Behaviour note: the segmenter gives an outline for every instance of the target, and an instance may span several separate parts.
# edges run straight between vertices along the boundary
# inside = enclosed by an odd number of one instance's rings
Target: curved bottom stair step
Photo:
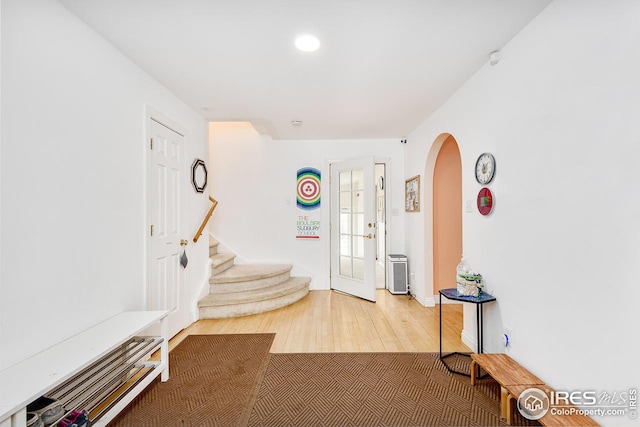
[[[199,301],[198,305],[200,319],[211,319],[237,317],[265,312],[287,306],[303,298],[308,294],[310,278],[306,277],[294,277],[282,283],[270,287],[247,291],[222,294],[211,294]]]
[[[210,278],[210,293],[214,294],[222,294],[247,291],[260,288],[269,287],[284,282],[290,278],[291,265],[272,265],[250,264],[235,265],[221,273]]]

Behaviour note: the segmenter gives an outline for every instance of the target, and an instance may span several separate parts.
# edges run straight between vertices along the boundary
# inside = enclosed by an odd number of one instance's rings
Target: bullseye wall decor
[[[298,209],[298,213],[296,223],[296,238],[303,239],[319,239],[320,235],[320,216],[321,196],[321,174],[320,170],[310,167],[306,167],[297,170],[296,195],[296,205]]]
[[[320,208],[321,178],[321,172],[314,168],[303,168],[298,170],[297,177],[297,205],[300,209],[309,210],[314,210]]]

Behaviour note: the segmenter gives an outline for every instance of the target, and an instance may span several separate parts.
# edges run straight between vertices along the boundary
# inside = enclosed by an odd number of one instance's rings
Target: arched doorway
[[[453,136],[449,135],[444,141],[439,149],[435,163],[433,179],[433,295],[437,294],[438,290],[448,288],[455,287],[455,275],[456,267],[460,260],[462,249],[462,171],[459,147]]]
[[[431,185],[425,183],[423,187],[423,207],[425,211],[424,238],[424,270],[426,301],[425,305],[432,306],[438,301],[437,293],[439,289],[455,287],[455,268],[460,258],[462,251],[462,175],[460,151],[456,140],[451,134],[443,133],[435,139],[428,153],[425,166],[424,177],[432,177]],[[449,226],[450,231],[445,230],[444,224],[447,219],[454,221]],[[449,201],[439,200],[445,196]],[[453,235],[449,243],[447,236]],[[457,206],[452,202],[457,201]],[[436,267],[438,272],[436,277]]]

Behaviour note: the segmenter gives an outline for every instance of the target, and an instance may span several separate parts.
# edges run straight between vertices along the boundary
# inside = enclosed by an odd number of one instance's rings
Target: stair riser
[[[275,298],[262,301],[215,307],[203,307],[199,308],[199,319],[214,319],[236,317],[261,313],[281,308],[294,303],[305,297],[308,293],[308,286],[305,287],[292,293],[280,296]]]
[[[274,276],[261,279],[240,282],[228,283],[215,283],[215,278],[210,278],[210,293],[214,294],[218,294],[234,292],[240,292],[262,288],[282,283],[290,278],[290,272],[286,272],[279,275]]]
[[[212,266],[211,273],[212,277],[228,269],[234,265],[234,259],[231,259],[227,261],[216,266]]]
[[[214,245],[216,246],[210,246],[209,249],[209,256],[212,256],[218,253],[218,245]]]

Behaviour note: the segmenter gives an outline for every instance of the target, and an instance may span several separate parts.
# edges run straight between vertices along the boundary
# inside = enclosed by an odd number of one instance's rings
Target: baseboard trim
[[[461,334],[461,339],[464,344],[475,352],[477,351],[477,341],[475,336],[470,334],[465,330],[463,330]]]
[[[427,297],[422,299],[424,300],[420,302],[425,307],[435,307],[436,303],[435,299],[431,297]]]

